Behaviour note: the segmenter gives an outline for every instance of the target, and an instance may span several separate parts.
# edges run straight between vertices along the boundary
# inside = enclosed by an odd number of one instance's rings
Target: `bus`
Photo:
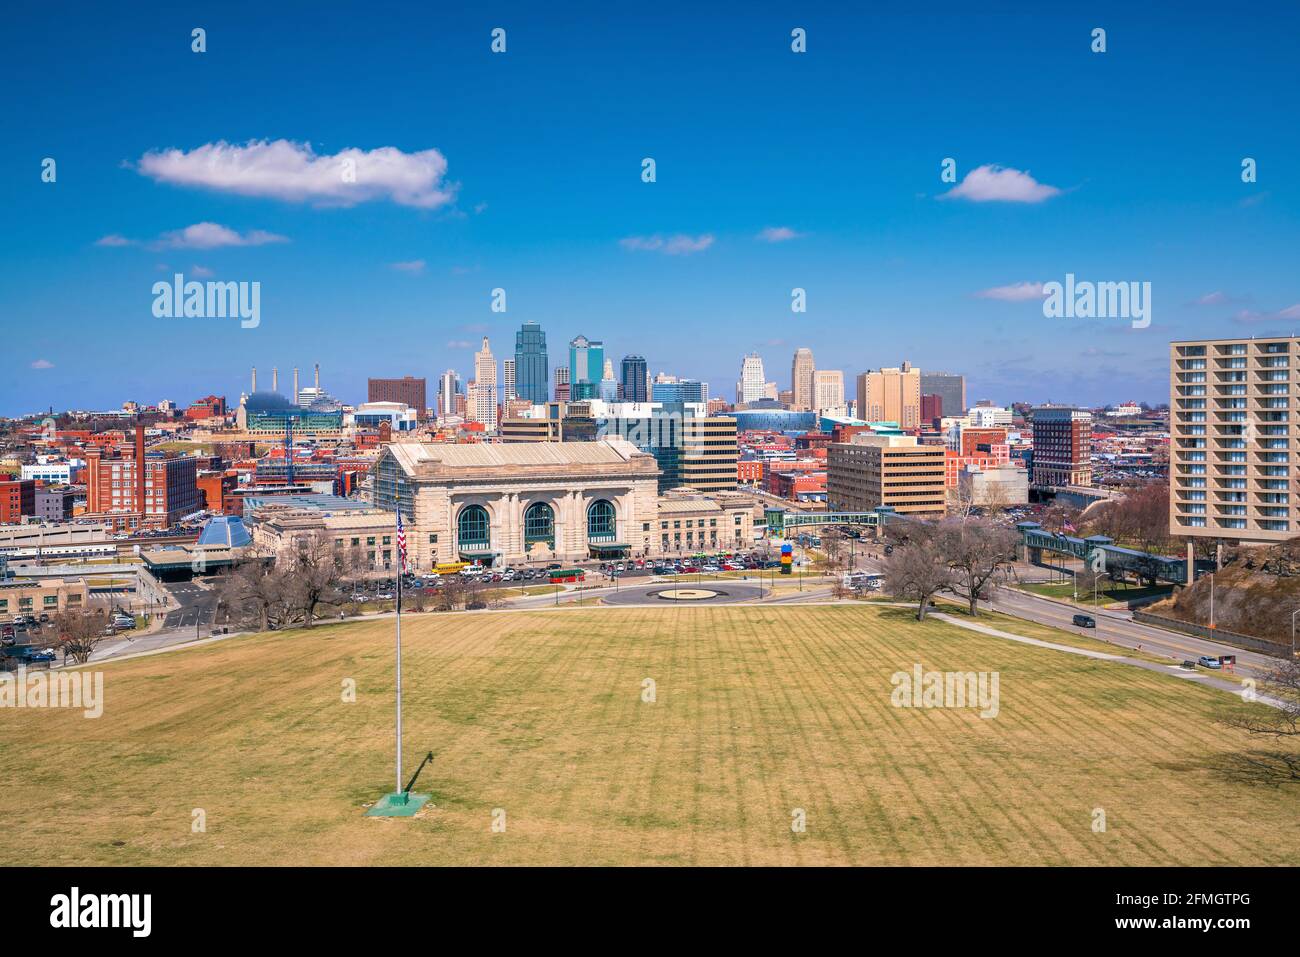
[[[468,567],[468,563],[463,561],[440,563],[435,565],[433,570],[439,575],[448,575],[457,574],[463,569]]]
[[[577,582],[581,582],[585,580],[585,572],[581,569],[555,569],[550,572],[550,583]]]

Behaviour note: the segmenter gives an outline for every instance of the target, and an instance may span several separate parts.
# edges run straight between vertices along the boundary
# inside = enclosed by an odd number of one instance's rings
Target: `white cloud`
[[[202,265],[196,264],[191,267],[190,272],[196,277],[203,278],[207,278],[211,277],[215,274],[214,270]]]
[[[425,270],[426,264],[425,260],[420,259],[390,263],[390,268],[396,271],[410,273],[421,273]]]
[[[448,162],[436,148],[408,153],[391,146],[367,150],[348,148],[331,155],[316,155],[310,143],[296,143],[282,139],[253,141],[240,145],[219,141],[188,151],[173,149],[147,152],[135,166],[141,174],[160,182],[285,201],[347,206],[363,202],[386,199],[401,205],[430,209],[451,203],[457,187],[444,182]]]
[[[634,251],[657,251],[669,255],[687,255],[706,250],[712,246],[714,239],[713,234],[703,234],[697,237],[682,234],[678,234],[666,238],[660,235],[627,237],[619,241],[623,248]]]
[[[1221,291],[1214,291],[1201,296],[1196,300],[1196,304],[1201,305],[1219,305],[1227,303],[1229,300],[1225,293]]]
[[[990,288],[974,293],[975,298],[1014,302],[1026,301],[1043,298],[1044,294],[1042,282],[1021,281],[1010,285]]]
[[[1037,182],[1029,173],[988,163],[969,172],[960,184],[937,198],[942,199],[964,199],[974,202],[1000,201],[1005,202],[1038,203],[1060,194],[1061,189]]]
[[[120,247],[132,245],[132,241],[118,234],[109,234],[96,241],[95,245],[103,247]]]
[[[792,240],[797,238],[801,238],[803,234],[797,232],[789,227],[782,226],[780,227],[768,227],[762,230],[755,238],[761,241],[771,243],[777,243]]]
[[[45,370],[54,368],[54,364],[47,359],[41,358],[30,363],[30,367],[35,370]]]
[[[1279,321],[1291,321],[1300,320],[1300,302],[1279,310],[1268,312],[1262,312],[1254,310],[1243,309],[1234,314],[1232,320],[1238,323],[1249,323]]]
[[[222,225],[210,222],[202,222],[188,226],[181,230],[164,233],[157,242],[157,247],[209,249],[232,246],[257,246],[272,243],[289,242],[286,237],[261,230],[253,230],[241,235],[238,231]]]

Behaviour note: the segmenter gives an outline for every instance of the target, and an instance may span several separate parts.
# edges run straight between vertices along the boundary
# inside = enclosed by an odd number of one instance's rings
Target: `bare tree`
[[[1013,561],[1018,536],[1011,530],[979,518],[963,521],[946,520],[937,526],[934,537],[940,553],[945,556],[952,573],[952,581],[948,588],[952,593],[967,600],[970,614],[974,617],[978,615],[978,600],[985,586],[1001,568],[1008,566]]]
[[[298,538],[291,549],[277,564],[277,571],[286,575],[286,594],[293,609],[301,616],[304,627],[311,628],[323,606],[336,607],[348,600],[340,586],[348,569],[348,554],[335,547],[327,534],[318,532]]]
[[[274,565],[271,556],[259,550],[255,550],[230,572],[223,576],[219,585],[219,600],[232,620],[239,624],[255,626],[258,631],[266,631],[273,624],[280,624],[288,615],[287,576]]]
[[[1281,746],[1300,740],[1300,660],[1292,658],[1281,662],[1260,676],[1258,686],[1260,691],[1275,699],[1277,707],[1255,708],[1226,719],[1225,723],[1257,736],[1273,739],[1279,747],[1244,757],[1244,761],[1272,776],[1279,776],[1291,783],[1300,782],[1300,754],[1294,746],[1286,747]]]
[[[822,531],[820,537],[823,549],[827,558],[827,568],[832,572],[841,567],[845,542],[845,536],[839,528],[829,527]]]
[[[896,597],[918,601],[917,621],[924,621],[931,597],[952,587],[954,575],[943,549],[936,526],[914,521],[907,524],[907,540],[905,545],[901,540],[894,543],[892,552],[885,560],[885,580],[887,590]]]
[[[86,664],[94,650],[105,637],[107,617],[103,608],[93,610],[69,608],[53,617],[52,624],[57,634],[57,647],[66,657],[70,657],[79,664]]]

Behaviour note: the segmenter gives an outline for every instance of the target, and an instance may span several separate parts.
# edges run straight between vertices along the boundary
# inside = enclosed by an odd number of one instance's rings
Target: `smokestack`
[[[319,394],[320,386],[320,368],[319,363],[315,363],[315,387],[317,394]]]
[[[272,375],[273,375],[272,382],[272,392],[278,392],[278,368],[273,366]]]
[[[256,367],[253,367],[252,370],[251,393],[257,393],[257,372]]]
[[[297,367],[294,367],[293,372],[293,401],[296,405],[298,403],[299,389],[299,371]]]

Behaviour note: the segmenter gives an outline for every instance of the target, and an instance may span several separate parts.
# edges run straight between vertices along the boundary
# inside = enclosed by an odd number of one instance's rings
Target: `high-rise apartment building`
[[[649,383],[647,362],[644,357],[637,355],[629,355],[622,358],[620,373],[621,399],[628,402],[644,402],[649,400]]]
[[[807,348],[798,348],[794,355],[792,363],[791,388],[791,408],[796,411],[809,411],[813,409],[815,390],[814,376],[815,372],[815,365],[812,351]]]
[[[417,415],[424,416],[426,411],[426,379],[407,376],[400,378],[368,378],[368,402],[396,402],[404,404],[416,410]],[[295,386],[295,393],[299,391]]]
[[[766,397],[766,384],[763,361],[757,352],[748,354],[743,358],[740,375],[736,385],[736,403],[744,404],[756,402]]]
[[[1175,342],[1170,345],[1170,533],[1177,536],[1224,538],[1247,544],[1264,544],[1293,538],[1300,526],[1293,488],[1300,451],[1292,425],[1293,359],[1300,355],[1300,337],[1290,337],[1199,340]]]
[[[813,391],[811,408],[815,411],[821,412],[844,409],[845,404],[844,376],[842,370],[814,370],[813,377]]]
[[[947,509],[946,475],[947,452],[942,445],[922,445],[911,435],[886,435],[863,432],[853,435],[848,442],[827,445],[827,488],[828,508],[833,511],[864,511],[887,505],[899,513],[924,517],[942,517]]]
[[[497,371],[494,357],[490,349],[488,337],[484,336],[482,342],[482,349],[475,354],[475,379],[470,388],[468,415],[470,420],[481,423],[490,431],[497,427],[498,416]]]
[[[1033,484],[1041,487],[1092,486],[1091,441],[1092,416],[1090,412],[1070,407],[1045,406],[1035,408],[1032,413],[1033,451]]]
[[[920,370],[912,367],[907,361],[899,367],[861,373],[857,378],[857,402],[855,410],[858,417],[869,422],[896,422],[903,429],[919,428],[921,421],[920,397],[922,393]]]
[[[548,380],[549,374],[546,335],[538,323],[530,321],[524,323],[516,333],[514,362],[515,390],[519,398],[528,400],[535,404],[544,404],[548,399]]]
[[[922,393],[938,396],[942,408],[936,417],[949,416],[959,416],[967,410],[966,384],[964,375],[941,372],[922,372],[920,379],[920,388]]]

